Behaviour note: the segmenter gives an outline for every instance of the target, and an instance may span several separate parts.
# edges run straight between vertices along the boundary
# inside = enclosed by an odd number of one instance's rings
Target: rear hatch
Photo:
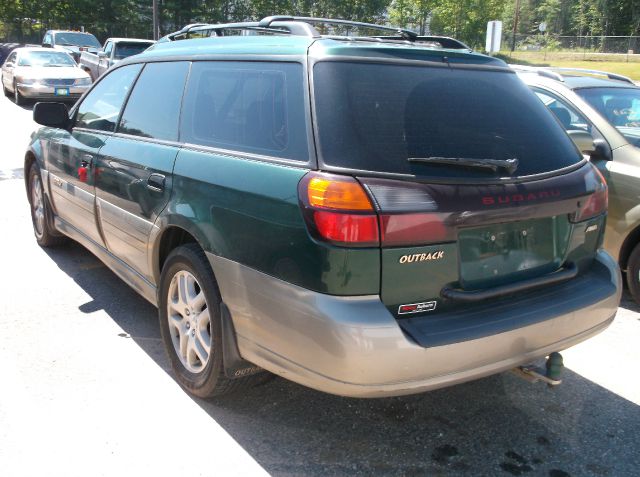
[[[315,60],[313,67],[315,127],[321,168],[335,176],[352,176],[366,192],[377,217],[381,260],[381,300],[398,318],[432,314],[490,299],[498,300],[572,278],[590,264],[601,241],[606,203],[606,186],[591,164],[586,163],[562,128],[524,84],[507,68],[442,62],[375,62]]]

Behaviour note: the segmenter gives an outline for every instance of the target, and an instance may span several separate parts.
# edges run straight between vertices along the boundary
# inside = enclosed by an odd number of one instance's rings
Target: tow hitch
[[[531,365],[525,365],[517,367],[512,370],[513,373],[529,382],[534,383],[538,381],[542,381],[551,387],[561,384],[561,376],[563,368],[563,359],[560,353],[554,352],[547,357],[545,369]]]

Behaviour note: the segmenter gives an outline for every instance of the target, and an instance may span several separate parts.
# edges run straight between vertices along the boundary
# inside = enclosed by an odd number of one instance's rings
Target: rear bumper
[[[456,341],[441,340],[439,345],[421,346],[402,329],[377,296],[340,297],[321,294],[298,287],[219,257],[208,255],[219,283],[222,296],[230,310],[238,337],[239,352],[246,359],[272,372],[299,383],[328,393],[357,397],[379,397],[416,393],[460,383],[504,371],[574,345],[604,330],[615,317],[621,294],[621,279],[618,267],[607,253],[599,252],[592,270],[594,277],[591,285],[598,287],[599,293],[584,293],[579,297],[562,295],[555,305],[547,300],[533,309],[521,309],[526,319],[520,323],[520,314],[515,314],[517,306],[513,307],[512,320],[522,325],[496,329],[489,334],[470,334]],[[526,299],[531,307],[537,301],[530,296]],[[423,332],[436,333],[426,327]]]

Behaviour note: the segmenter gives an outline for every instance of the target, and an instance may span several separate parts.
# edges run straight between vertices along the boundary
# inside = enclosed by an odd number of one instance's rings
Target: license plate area
[[[55,88],[54,93],[55,96],[68,96],[69,94],[69,88]]]
[[[459,230],[458,237],[460,264],[460,284],[462,288],[472,290],[498,286],[518,280],[531,278],[553,272],[560,267],[563,262],[569,240],[570,226],[566,217],[554,217],[527,220]]]

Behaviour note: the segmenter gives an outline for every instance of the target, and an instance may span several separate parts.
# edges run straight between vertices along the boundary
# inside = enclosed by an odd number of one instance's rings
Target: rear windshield
[[[141,53],[151,46],[152,43],[118,43],[115,47],[115,53],[114,55],[115,59],[122,59]]]
[[[514,74],[498,71],[418,66],[323,61],[314,66],[315,109],[320,156],[325,165],[359,170],[443,177],[489,178],[503,176],[522,176],[552,171],[578,163],[582,157],[557,121],[544,106]],[[517,170],[510,172],[501,168],[495,170],[466,166],[409,161],[408,158],[518,159]]]
[[[55,39],[56,45],[79,46],[86,46],[91,47],[100,48],[101,46],[97,39],[91,34],[78,32],[62,32],[55,34]]]

